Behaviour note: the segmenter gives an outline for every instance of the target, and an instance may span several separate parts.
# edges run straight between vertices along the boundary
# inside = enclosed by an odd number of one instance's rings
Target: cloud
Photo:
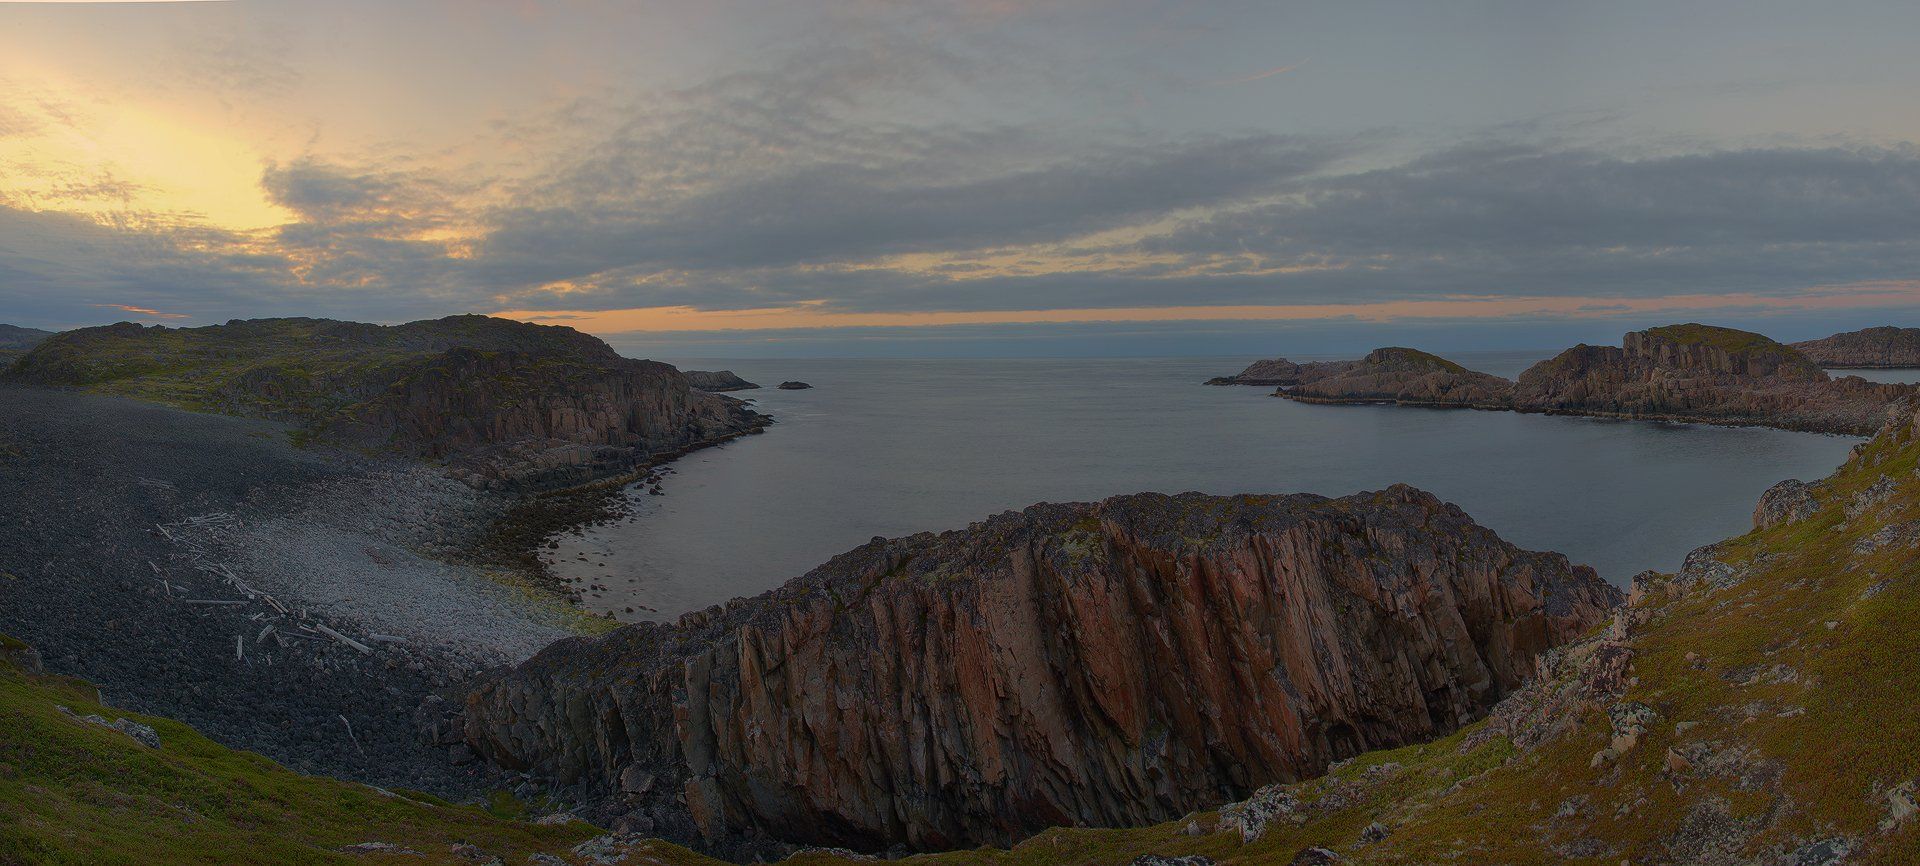
[[[164,319],[185,319],[192,317],[181,313],[170,313],[126,304],[108,303],[92,303],[87,306],[99,308],[116,309],[144,317]]]
[[[1299,68],[1302,64],[1292,64],[1272,68],[1246,76],[1213,82],[1217,86],[1230,86],[1255,82],[1293,71]]]

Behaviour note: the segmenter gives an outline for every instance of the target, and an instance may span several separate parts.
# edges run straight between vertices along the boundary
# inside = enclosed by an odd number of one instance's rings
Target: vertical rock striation
[[[684,617],[677,625],[630,625],[598,640],[563,640],[517,668],[491,673],[469,694],[456,734],[492,761],[601,791],[608,821],[649,827],[687,817],[710,839],[757,832],[792,841],[873,848],[902,844],[924,849],[1007,842],[1051,825],[1144,825],[1244,794],[1263,784],[1312,776],[1345,756],[1441,735],[1477,717],[1531,672],[1535,654],[1584,632],[1620,600],[1620,593],[1560,555],[1519,550],[1427,493],[1402,486],[1343,498],[1142,494],[1000,514],[965,530],[871,542],[772,592]]]

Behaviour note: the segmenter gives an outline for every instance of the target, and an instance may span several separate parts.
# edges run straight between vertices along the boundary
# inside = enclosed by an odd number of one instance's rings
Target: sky
[[[1732,324],[1795,340],[1873,324],[1920,324],[1920,3],[1904,2],[1225,2],[1014,0],[739,2],[395,0],[0,3],[0,321],[55,330],[123,320],[181,326],[294,314],[390,323],[473,311],[578,327],[631,352],[668,356],[1336,353],[1414,339],[1431,348],[1548,348],[1675,320]]]

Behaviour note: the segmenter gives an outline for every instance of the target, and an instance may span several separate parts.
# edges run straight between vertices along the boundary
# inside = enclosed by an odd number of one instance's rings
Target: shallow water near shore
[[[568,536],[545,555],[560,576],[608,588],[584,594],[584,605],[629,620],[670,620],[682,613],[773,588],[872,538],[960,528],[992,514],[1044,501],[1088,500],[1137,491],[1232,493],[1310,492],[1333,496],[1404,482],[1432,491],[1521,547],[1560,551],[1618,584],[1644,568],[1675,569],[1691,548],[1747,531],[1758,494],[1782,478],[1822,478],[1836,467],[1859,439],[1785,431],[1383,406],[1316,406],[1276,399],[1267,388],[1202,386],[1206,378],[1237,372],[1252,358],[905,360],[672,360],[684,369],[729,369],[768,388],[733,393],[779,420],[768,432],[680,459],[657,497],[632,490],[633,518]],[[1468,367],[1510,377],[1550,352],[1452,355]],[[769,386],[792,378],[812,383],[812,390],[780,391]]]

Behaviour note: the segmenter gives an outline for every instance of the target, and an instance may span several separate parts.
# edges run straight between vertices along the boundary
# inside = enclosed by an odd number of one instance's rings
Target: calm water
[[[662,618],[769,589],[870,538],[961,527],[990,514],[1042,501],[1084,500],[1143,490],[1219,493],[1307,491],[1335,496],[1404,481],[1436,493],[1521,546],[1562,551],[1617,583],[1645,568],[1672,570],[1694,546],[1746,531],[1757,495],[1778,479],[1823,477],[1842,461],[1855,439],[1759,429],[1626,422],[1475,411],[1297,404],[1268,396],[1268,388],[1201,386],[1206,377],[1238,371],[1249,359],[683,361],[691,369],[729,369],[764,385],[800,378],[815,390],[737,392],[780,420],[768,433],[689,456],[665,482],[666,496],[635,496],[635,519],[569,539],[551,556],[560,572],[610,587],[587,603],[629,619]],[[1467,365],[1509,377],[1542,354],[1454,356]]]

